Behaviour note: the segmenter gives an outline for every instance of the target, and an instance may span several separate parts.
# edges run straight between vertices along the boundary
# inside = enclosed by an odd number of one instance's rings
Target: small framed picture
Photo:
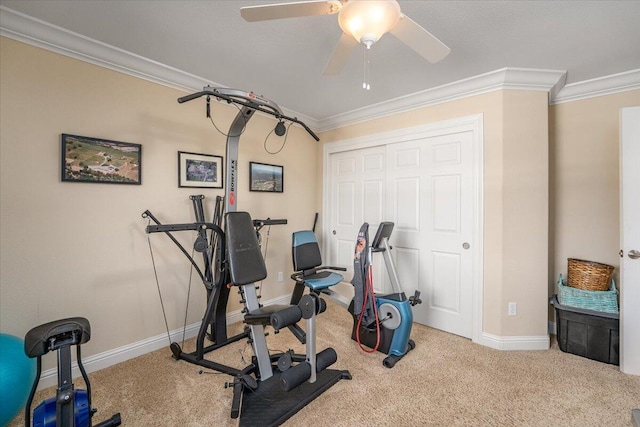
[[[67,134],[61,134],[61,180],[68,182],[127,184],[141,185],[141,156],[142,146],[138,144]]]
[[[276,192],[283,193],[283,166],[273,165],[254,162],[250,162],[250,191],[267,192]]]
[[[178,151],[179,187],[206,188],[223,188],[222,162],[223,158],[219,156]]]

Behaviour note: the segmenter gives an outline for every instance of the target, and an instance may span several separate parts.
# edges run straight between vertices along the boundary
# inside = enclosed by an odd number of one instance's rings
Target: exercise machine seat
[[[318,271],[322,263],[319,246],[315,235],[311,230],[295,231],[292,236],[292,256],[294,269],[297,273],[292,276],[295,279],[303,280],[305,285],[314,291],[319,291],[335,285],[339,283],[343,280],[343,275],[328,271]]]
[[[52,350],[65,345],[80,345],[90,341],[91,331],[89,322],[86,318],[78,317],[74,317],[50,322],[31,329],[25,336],[24,346],[26,355],[30,358],[40,357]],[[57,338],[53,348],[51,346],[51,338]],[[64,337],[63,341],[57,342],[62,337]]]

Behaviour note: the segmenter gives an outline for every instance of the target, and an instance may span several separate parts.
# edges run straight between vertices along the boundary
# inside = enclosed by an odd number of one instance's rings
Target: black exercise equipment
[[[211,98],[234,105],[238,111],[226,135],[225,177],[226,181],[224,199],[217,197],[214,218],[210,223],[205,221],[202,195],[191,196],[197,222],[186,224],[163,224],[148,210],[142,214],[143,218],[148,218],[156,224],[145,227],[147,233],[164,232],[179,248],[188,259],[207,289],[207,308],[197,336],[195,352],[185,354],[177,343],[171,343],[171,349],[175,358],[184,360],[204,367],[237,376],[239,371],[231,367],[205,359],[205,354],[248,336],[248,330],[234,336],[227,336],[226,312],[230,289],[227,285],[229,280],[229,275],[226,257],[225,236],[221,229],[224,212],[237,211],[238,149],[240,138],[246,126],[256,111],[276,117],[279,125],[284,120],[301,125],[317,142],[319,139],[308,126],[296,118],[285,116],[277,104],[263,97],[250,92],[234,89],[207,86],[201,91],[179,98],[177,102],[182,103],[206,96],[206,115],[210,118],[210,104]],[[185,230],[193,230],[199,233],[193,248],[203,254],[204,273],[193,258],[171,233]],[[204,341],[207,337],[212,341],[213,345],[205,346]],[[256,234],[262,224],[258,223],[256,227]]]
[[[145,230],[148,234],[161,232],[166,234],[178,247],[187,258],[200,277],[207,292],[207,303],[205,313],[197,335],[195,351],[188,353],[183,351],[180,345],[175,342],[170,342],[170,348],[175,359],[181,360],[231,375],[238,375],[241,371],[237,369],[203,357],[208,353],[249,336],[247,330],[229,337],[227,330],[227,315],[226,311],[230,290],[228,286],[228,274],[226,266],[226,249],[225,235],[220,226],[222,219],[222,198],[217,198],[214,216],[212,222],[205,222],[204,216],[203,195],[194,195],[189,197],[193,202],[196,221],[192,223],[172,224],[163,224],[148,210],[142,214],[143,218],[147,218],[153,221],[156,225],[148,225]],[[192,231],[197,232],[194,249],[203,254],[204,273],[193,258],[171,232]],[[205,341],[208,337],[212,344],[206,345]]]
[[[221,228],[222,214],[212,223],[205,222],[202,206],[202,196],[193,196],[196,223],[163,225],[148,210],[142,215],[157,223],[146,228],[147,233],[163,232],[167,234],[194,266],[208,290],[207,308],[196,341],[196,352],[186,354],[177,343],[171,343],[173,357],[234,376],[234,382],[228,385],[233,387],[232,418],[240,417],[240,425],[279,425],[308,403],[339,380],[351,378],[349,372],[325,369],[337,360],[335,351],[328,349],[316,354],[315,347],[315,316],[323,311],[327,305],[315,295],[301,298],[295,305],[261,307],[254,283],[266,278],[266,270],[259,246],[258,238],[261,226],[282,223],[287,220],[252,220],[246,212],[237,212],[238,144],[247,123],[256,111],[274,116],[278,121],[275,131],[277,135],[283,134],[283,121],[300,124],[317,142],[318,137],[302,122],[295,118],[285,116],[275,103],[251,92],[206,86],[202,91],[177,99],[180,104],[206,95],[206,114],[210,117],[210,98],[232,104],[239,110],[227,133],[224,207],[216,205],[216,212],[225,212],[224,233]],[[264,327],[270,325],[277,329],[294,325],[303,318],[307,321],[306,355],[297,355],[290,351],[283,354],[270,355],[266,345]],[[249,338],[255,353],[251,364],[240,370],[204,358],[204,354],[243,338]],[[226,308],[231,287],[236,287],[242,297],[245,327],[242,333],[232,337],[226,336]],[[205,269],[203,273],[189,254],[170,233],[184,230],[194,230],[199,233],[193,249],[203,253]],[[214,345],[205,346],[203,341],[208,336]]]
[[[24,340],[25,354],[31,358],[37,358],[37,369],[36,378],[31,390],[25,410],[25,427],[31,427],[31,406],[40,379],[42,366],[41,357],[51,351],[57,350],[57,365],[58,385],[56,396],[45,400],[36,407],[33,413],[33,427],[91,427],[93,417],[97,410],[91,406],[91,387],[89,379],[81,360],[81,346],[90,340],[91,332],[89,321],[85,318],[75,317],[50,322],[31,329],[26,335]],[[72,372],[71,349],[72,344],[76,346],[77,363],[87,388],[86,390],[75,389],[72,380]],[[121,418],[119,412],[107,420],[95,425],[95,427],[113,427],[121,425]]]
[[[316,353],[316,316],[326,309],[324,301],[315,294],[304,295],[296,305],[284,305],[262,306],[258,300],[255,283],[266,278],[267,272],[250,215],[245,212],[231,212],[226,214],[225,224],[227,239],[227,249],[230,284],[238,288],[246,309],[244,319],[250,330],[250,340],[255,354],[254,362],[237,375],[233,385],[234,393],[232,417],[240,416],[240,425],[279,425],[341,379],[352,379],[348,371],[326,369],[337,360],[337,355],[331,347]],[[306,355],[296,355],[292,351],[271,355],[267,347],[265,326],[270,325],[276,330],[295,324],[303,318],[306,320]]]

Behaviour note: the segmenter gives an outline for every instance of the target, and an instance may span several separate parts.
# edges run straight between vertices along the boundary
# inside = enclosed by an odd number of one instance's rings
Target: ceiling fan
[[[397,0],[320,0],[241,7],[241,15],[246,21],[251,22],[308,16],[338,14],[338,21],[343,33],[324,71],[324,75],[335,75],[339,73],[347,61],[353,48],[359,43],[365,45],[365,52],[387,32],[392,34],[405,44],[431,63],[436,63],[446,57],[451,50],[433,35],[401,12],[400,7]]]

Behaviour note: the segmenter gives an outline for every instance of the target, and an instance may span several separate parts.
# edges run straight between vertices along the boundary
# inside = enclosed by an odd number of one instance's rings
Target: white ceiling
[[[371,48],[371,91],[362,90],[362,50],[356,49],[339,76],[324,76],[322,72],[341,34],[336,15],[247,23],[241,17],[239,11],[241,6],[286,2],[286,0],[181,1],[121,0],[0,0],[0,5],[129,52],[194,75],[219,85],[256,92],[276,102],[287,109],[317,120],[322,120],[396,98],[507,67],[558,70],[567,70],[567,84],[640,69],[640,1],[425,1],[399,0],[402,12],[424,27],[451,48],[449,56],[439,63],[430,64],[392,36],[387,34]]]

